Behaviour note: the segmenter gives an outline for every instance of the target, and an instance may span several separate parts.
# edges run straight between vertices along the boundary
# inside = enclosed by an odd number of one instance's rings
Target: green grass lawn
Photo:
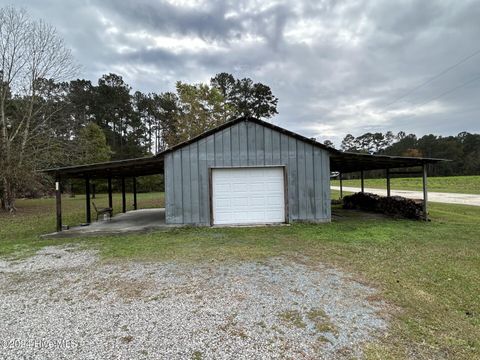
[[[462,193],[471,194],[480,194],[480,176],[454,176],[450,177],[428,177],[428,190],[435,192]],[[413,190],[422,191],[422,178],[391,178],[391,188],[399,190]],[[384,189],[386,188],[386,179],[365,179],[365,187]],[[343,180],[343,186],[356,187],[360,188],[360,179],[353,180]],[[339,180],[332,180],[331,184],[335,186],[339,186]]]
[[[166,261],[170,260],[191,262],[204,261],[260,261],[274,256],[292,257],[305,256],[315,263],[324,263],[347,271],[355,278],[379,289],[381,298],[389,304],[392,318],[389,332],[366,346],[366,354],[369,359],[437,358],[466,359],[480,358],[480,207],[431,203],[431,222],[387,219],[377,216],[364,216],[360,213],[335,210],[343,215],[341,220],[326,224],[295,224],[291,226],[240,228],[198,228],[192,227],[119,236],[42,240],[37,235],[53,231],[55,224],[53,199],[37,200],[22,200],[18,202],[19,213],[15,216],[0,214],[0,256],[9,258],[28,256],[41,247],[66,243],[79,243],[86,247],[98,249],[104,261]],[[79,196],[75,199],[63,198],[65,223],[72,224],[84,221],[84,198]],[[162,206],[163,194],[139,194],[140,207]],[[97,200],[99,205],[105,205],[106,199],[103,194]],[[115,201],[117,209],[120,200],[117,194]]]

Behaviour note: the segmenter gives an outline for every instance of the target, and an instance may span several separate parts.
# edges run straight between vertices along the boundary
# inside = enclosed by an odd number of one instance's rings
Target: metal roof
[[[250,117],[241,117],[223,124],[205,132],[193,138],[178,144],[154,156],[74,166],[63,167],[43,170],[41,171],[53,176],[63,178],[90,178],[127,177],[151,175],[163,173],[164,169],[164,155],[170,152],[181,148],[231,126],[243,121],[253,122],[293,137],[300,140],[327,151],[330,153],[330,165],[331,171],[337,171],[345,173],[366,170],[403,168],[419,166],[448,160],[443,159],[395,156],[365,154],[361,153],[343,152],[327,146],[311,138],[308,138],[262,120]]]
[[[354,172],[364,170],[388,169],[403,168],[421,166],[425,164],[432,164],[444,161],[450,161],[445,159],[413,157],[394,156],[382,155],[373,155],[361,153],[345,152],[339,152],[330,155],[330,165],[331,171],[338,171],[344,173]]]
[[[188,140],[180,143],[157,154],[156,156],[162,156],[167,153],[178,149],[188,145],[202,139],[207,137],[217,132],[232,126],[243,121],[255,123],[279,132],[293,137],[297,139],[313,145],[333,153],[338,153],[339,151],[331,147],[325,145],[319,142],[312,138],[308,138],[299,134],[265,121],[252,117],[240,117],[220,125],[200,134],[199,135]]]
[[[83,165],[71,166],[41,170],[46,173],[58,178],[85,178],[87,177],[92,179],[99,178],[107,178],[143,176],[163,173],[164,169],[164,164],[163,157],[156,157],[152,156],[150,157],[136,158]]]

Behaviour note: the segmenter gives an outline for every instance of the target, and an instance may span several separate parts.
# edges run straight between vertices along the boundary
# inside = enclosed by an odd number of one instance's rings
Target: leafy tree
[[[355,137],[351,134],[347,134],[342,141],[341,145],[341,149],[344,151],[349,151],[353,152],[357,151],[357,149],[355,141]]]
[[[330,140],[329,141],[328,139],[324,141],[323,144],[329,147],[334,148],[335,148],[335,147],[334,143]]]
[[[177,128],[181,127],[178,120],[180,115],[180,101],[176,93],[169,92],[159,94],[155,94],[153,98],[156,123],[155,130],[155,152],[157,153],[164,150],[168,147],[174,145],[180,141],[178,134]]]
[[[128,128],[128,123],[133,113],[130,93],[131,89],[129,85],[124,82],[122,76],[111,73],[101,77],[98,82],[98,86],[95,89],[95,100],[93,110],[95,121],[106,133],[108,143],[114,152],[114,158],[119,159],[125,158],[129,155],[137,155],[135,154],[127,154],[124,148],[125,138]]]
[[[176,136],[178,141],[183,141],[193,137],[224,122],[224,118],[222,110],[223,97],[218,89],[209,86],[205,84],[197,84],[193,85],[177,82],[177,90],[180,108],[180,116],[177,117]]]
[[[74,75],[77,69],[70,52],[54,28],[45,22],[33,20],[25,11],[10,7],[0,8],[0,153],[1,205],[2,209],[12,212],[16,211],[15,200],[17,191],[24,182],[35,178],[35,169],[51,161],[51,155],[58,147],[63,126],[53,120],[61,120],[57,116],[62,107],[55,104],[55,97],[61,97],[61,87],[54,84],[55,81],[60,81]]]
[[[79,130],[76,140],[77,148],[77,155],[76,164],[85,164],[109,161],[112,154],[111,148],[107,144],[105,135],[101,128],[96,123],[91,122]]]
[[[74,121],[77,126],[81,126],[95,120],[95,117],[93,112],[95,101],[95,89],[90,80],[76,79],[78,80],[71,81],[68,86],[67,97],[67,101],[68,103],[70,116]]]
[[[269,86],[259,83],[254,83],[250,78],[236,79],[230,74],[226,73],[220,73],[211,79],[211,86],[219,90],[224,99],[223,107],[225,119],[242,116],[251,116],[259,118],[269,118],[278,113],[277,110],[278,100],[273,94]]]

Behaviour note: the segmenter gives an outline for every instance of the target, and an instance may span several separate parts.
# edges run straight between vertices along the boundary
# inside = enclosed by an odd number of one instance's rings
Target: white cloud
[[[462,131],[480,131],[480,108],[475,111],[480,93],[480,81],[422,106],[418,105],[478,74],[478,56],[399,101],[395,101],[408,91],[478,49],[480,7],[472,3],[449,0],[434,2],[419,1],[395,2],[371,0],[336,1],[328,0],[263,1],[259,0],[184,0],[119,2],[112,0],[87,0],[77,2],[18,0],[18,5],[26,7],[34,16],[43,18],[57,27],[84,67],[84,75],[94,81],[104,73],[119,72],[134,89],[159,92],[173,89],[176,80],[193,82],[206,81],[217,72],[226,71],[238,77],[249,77],[269,85],[279,98],[279,114],[274,122],[307,135],[340,140],[347,132],[358,135],[366,131],[403,130],[407,132],[453,134]]]

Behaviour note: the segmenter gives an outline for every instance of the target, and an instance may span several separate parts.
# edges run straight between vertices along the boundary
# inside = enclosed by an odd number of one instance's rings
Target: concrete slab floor
[[[76,226],[64,231],[44,235],[41,237],[72,237],[94,235],[103,235],[118,234],[130,232],[145,231],[164,228],[178,227],[178,225],[167,225],[165,222],[165,208],[156,208],[154,209],[145,209],[130,211],[116,215],[109,220],[101,220],[94,222],[87,226]]]

